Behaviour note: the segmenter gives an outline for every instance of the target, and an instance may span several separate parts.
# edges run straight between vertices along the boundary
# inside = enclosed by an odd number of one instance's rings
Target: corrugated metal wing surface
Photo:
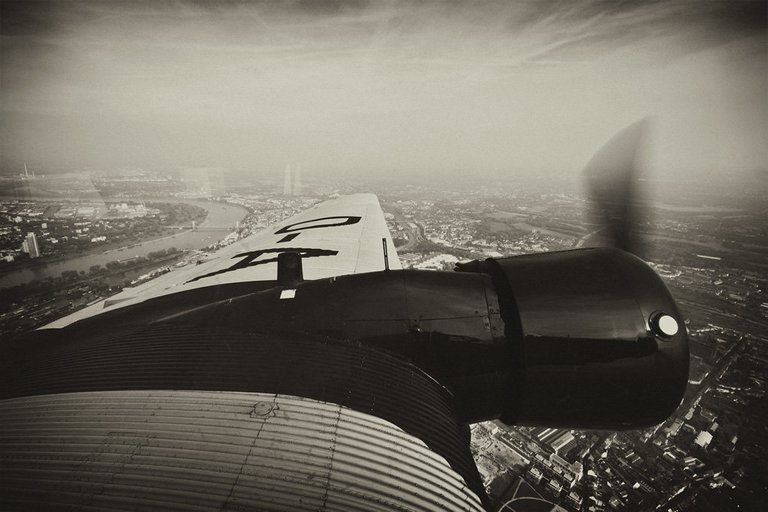
[[[482,511],[478,497],[444,459],[419,440],[388,421],[334,404],[295,396],[248,392],[135,390],[70,393],[16,398],[0,401],[0,501],[3,509],[130,510],[205,510],[336,511],[359,510],[384,511]]]

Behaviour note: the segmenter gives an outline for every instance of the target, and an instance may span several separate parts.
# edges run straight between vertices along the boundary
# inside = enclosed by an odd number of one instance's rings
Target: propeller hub
[[[658,313],[651,318],[651,329],[657,336],[663,339],[670,339],[678,333],[679,329],[679,324],[675,318],[665,313]]]

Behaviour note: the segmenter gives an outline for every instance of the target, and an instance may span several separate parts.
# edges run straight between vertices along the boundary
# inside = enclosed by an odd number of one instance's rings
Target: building
[[[297,163],[292,165],[290,163],[286,165],[284,175],[283,196],[300,196],[302,193],[301,168],[300,164]]]
[[[22,251],[29,254],[30,258],[36,258],[40,256],[40,251],[36,236],[33,232],[29,232],[26,237],[22,244]]]
[[[702,448],[706,449],[708,445],[709,445],[713,438],[712,434],[706,431],[700,431],[694,442],[694,443]]]
[[[291,169],[290,164],[287,164],[285,169],[284,180],[283,195],[288,196],[292,195],[291,173]]]
[[[576,447],[576,442],[574,436],[568,431],[567,431],[553,439],[551,445],[553,449],[558,455],[562,456],[566,453],[572,448]]]
[[[297,196],[302,195],[301,169],[301,165],[297,163],[295,166],[294,171],[292,195]]]

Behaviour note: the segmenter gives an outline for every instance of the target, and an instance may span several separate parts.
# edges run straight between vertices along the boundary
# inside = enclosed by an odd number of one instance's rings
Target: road
[[[607,225],[599,228],[584,235],[575,242],[574,248],[582,248],[589,238],[599,233],[607,228]]]
[[[417,245],[425,239],[424,234],[423,226],[422,226],[415,222],[407,219],[400,211],[392,210],[392,214],[393,214],[397,223],[408,227],[407,233],[408,239],[407,244],[396,248],[399,253],[405,253],[414,250]]]

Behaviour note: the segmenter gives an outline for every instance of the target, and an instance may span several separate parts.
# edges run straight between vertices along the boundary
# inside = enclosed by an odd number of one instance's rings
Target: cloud
[[[766,164],[757,138],[766,132],[765,120],[754,113],[765,107],[765,25],[752,17],[765,11],[765,2],[682,1],[678,2],[607,2],[586,0],[575,2],[313,2],[2,2],[0,82],[0,152],[4,169],[38,158],[38,167],[151,165],[180,167],[189,163],[279,169],[285,161],[303,160],[307,169],[376,172],[381,168],[434,173],[472,169],[489,173],[509,167],[522,171],[578,168],[610,133],[642,116],[657,114],[666,137],[660,166],[680,166],[693,173],[704,164],[731,169]],[[703,140],[680,128],[696,124]]]

